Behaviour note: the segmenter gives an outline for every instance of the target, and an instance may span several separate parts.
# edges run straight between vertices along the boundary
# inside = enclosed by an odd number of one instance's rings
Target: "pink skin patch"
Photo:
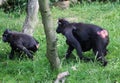
[[[106,38],[108,35],[108,34],[107,30],[101,30],[103,31],[99,31],[96,33],[102,37],[102,38]]]
[[[37,43],[36,48],[39,48],[39,44],[38,45]]]

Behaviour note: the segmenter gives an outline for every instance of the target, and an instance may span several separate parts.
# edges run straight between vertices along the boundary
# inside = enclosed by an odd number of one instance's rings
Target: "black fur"
[[[104,57],[107,53],[107,49],[106,48],[109,42],[109,38],[108,35],[104,38],[101,37],[100,35],[102,35],[102,34],[99,35],[98,32],[100,32],[104,30],[107,32],[106,30],[98,26],[92,24],[78,23],[69,23],[67,20],[63,19],[59,19],[58,24],[58,26],[56,32],[58,33],[62,33],[66,38],[66,42],[69,46],[66,54],[66,58],[69,58],[70,55],[73,50],[76,49],[78,55],[80,59],[84,59],[86,57],[83,57],[82,52],[89,51],[91,48],[96,56],[97,54],[97,60],[100,60],[103,64],[104,66],[107,65],[107,62]]]
[[[6,29],[3,34],[2,37],[4,42],[8,42],[10,44],[11,48],[11,52],[9,56],[10,59],[13,59],[14,53],[15,51],[20,52],[22,51],[26,53],[29,58],[33,59],[33,57],[32,52],[36,52],[38,49],[38,45],[39,45],[38,41],[37,41],[32,37],[26,34],[19,32],[14,32],[7,29]]]

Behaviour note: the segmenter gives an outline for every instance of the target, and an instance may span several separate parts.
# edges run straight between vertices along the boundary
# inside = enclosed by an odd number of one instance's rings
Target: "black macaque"
[[[22,52],[26,53],[29,58],[32,59],[33,59],[33,57],[32,53],[37,51],[39,46],[39,42],[32,37],[26,34],[19,32],[14,32],[7,29],[6,29],[3,34],[2,36],[2,40],[5,42],[8,42],[10,44],[11,48],[11,52],[9,56],[10,59],[13,59],[14,53],[15,52],[20,52],[18,53]]]
[[[78,55],[80,59],[89,60],[91,59],[88,58],[83,56],[82,53],[82,52],[89,51],[91,48],[96,56],[97,60],[98,60],[103,64],[101,65],[105,66],[107,65],[107,61],[105,59],[105,55],[107,54],[107,50],[106,48],[109,42],[109,38],[108,31],[98,26],[92,24],[78,23],[71,23],[64,19],[59,19],[58,22],[58,26],[56,30],[57,33],[59,33],[63,34],[66,38],[66,42],[69,46],[67,51],[66,54],[66,58],[69,58],[70,55],[73,50],[76,49]]]

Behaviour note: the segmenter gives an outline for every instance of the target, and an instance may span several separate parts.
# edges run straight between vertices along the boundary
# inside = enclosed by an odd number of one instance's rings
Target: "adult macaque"
[[[98,26],[92,24],[78,23],[71,23],[64,19],[59,19],[58,22],[58,26],[56,32],[59,33],[63,34],[66,38],[66,42],[69,46],[66,54],[66,58],[69,58],[70,55],[73,50],[76,49],[78,55],[80,59],[85,59],[85,58],[82,54],[82,52],[88,51],[92,49],[97,58],[97,60],[101,61],[103,65],[103,66],[107,65],[107,61],[105,59],[105,55],[107,54],[107,50],[106,48],[109,42],[109,38],[107,30],[104,29]]]

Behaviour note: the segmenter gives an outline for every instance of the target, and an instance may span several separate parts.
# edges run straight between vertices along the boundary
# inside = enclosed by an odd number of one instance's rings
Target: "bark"
[[[6,2],[8,0],[0,0],[0,6]]]
[[[38,0],[28,0],[27,14],[27,16],[24,23],[22,32],[23,32],[32,36],[36,26],[38,22],[38,15],[39,7]]]
[[[56,36],[55,29],[53,27],[53,22],[50,10],[49,5],[49,0],[39,0],[40,9],[42,17],[42,22],[44,26],[44,30],[46,35],[47,49],[46,55],[51,65],[52,69],[58,69],[60,64],[60,60],[57,53],[56,43],[57,41],[56,40]]]

